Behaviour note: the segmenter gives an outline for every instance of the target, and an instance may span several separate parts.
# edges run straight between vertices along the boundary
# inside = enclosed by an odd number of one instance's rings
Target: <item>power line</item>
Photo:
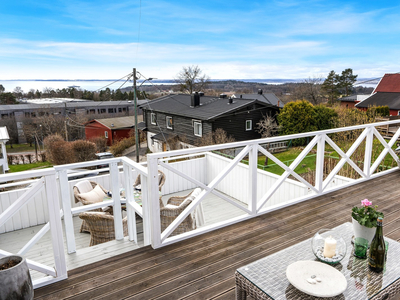
[[[96,90],[94,91],[96,92],[105,88],[123,79],[128,76],[130,76],[128,77],[132,76],[132,73],[130,73],[124,76],[119,79],[118,79],[111,83],[107,85]]]

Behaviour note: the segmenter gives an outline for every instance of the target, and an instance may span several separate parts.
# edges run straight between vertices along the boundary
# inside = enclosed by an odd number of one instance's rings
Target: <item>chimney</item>
[[[200,104],[200,96],[198,92],[194,92],[191,96],[191,106],[194,107],[199,106]]]
[[[263,94],[263,90],[262,89],[258,89],[258,94],[261,95]]]
[[[233,102],[233,101],[232,97],[229,97],[228,104],[232,104]]]
[[[228,97],[227,96],[226,94],[225,94],[220,94],[219,98],[223,99]]]
[[[201,97],[204,96],[204,92],[199,92],[199,96]]]

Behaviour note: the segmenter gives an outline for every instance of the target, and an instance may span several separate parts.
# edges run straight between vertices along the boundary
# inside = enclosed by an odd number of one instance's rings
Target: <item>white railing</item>
[[[143,218],[144,242],[145,245],[150,244],[149,228],[150,224],[147,214],[148,209],[147,204],[147,192],[146,188],[147,184],[147,170],[140,164],[138,164],[124,157],[122,158],[115,158],[79,163],[56,166],[55,169],[58,173],[60,192],[64,215],[64,219],[67,245],[67,252],[70,254],[76,252],[76,247],[73,220],[73,215],[99,208],[109,206],[113,206],[114,225],[116,241],[124,238],[123,233],[121,203],[126,200],[128,223],[129,240],[137,242],[136,218],[135,213]],[[112,195],[112,199],[94,204],[72,207],[71,203],[73,198],[71,185],[74,183],[68,182],[67,170],[80,168],[94,167],[105,164],[109,164],[109,185]],[[136,174],[140,174],[142,181],[142,197],[143,201],[142,206],[138,205],[135,201],[133,193],[133,182]],[[120,192],[120,187],[124,187],[126,194],[126,199],[121,199]],[[122,177],[120,174],[118,163],[123,164]]]
[[[24,180],[24,184],[31,184],[30,189],[5,192],[4,197],[0,194],[0,209],[4,209],[0,216],[0,229],[16,230],[14,219],[21,223],[28,216],[24,204],[35,203],[39,196],[46,199],[48,211],[46,217],[50,221],[19,253],[24,254],[51,226],[54,256],[56,264],[56,270],[30,261],[30,267],[50,275],[50,281],[66,278],[65,259],[62,245],[61,216],[59,208],[59,199],[62,203],[68,254],[76,251],[72,216],[81,212],[107,206],[113,206],[116,239],[123,239],[121,204],[120,187],[125,187],[128,222],[129,240],[137,242],[136,213],[143,219],[144,245],[151,244],[154,249],[198,235],[318,196],[398,169],[398,167],[379,173],[374,173],[387,154],[398,162],[398,158],[392,149],[400,133],[399,129],[388,143],[383,138],[375,127],[390,124],[400,124],[400,120],[278,137],[149,154],[146,167],[126,158],[118,158],[58,166],[46,170],[25,172],[0,176],[0,182],[8,182],[14,180]],[[109,164],[109,175],[100,175],[92,178],[112,191],[112,199],[101,203],[83,206],[73,206],[72,188],[74,181],[68,180],[68,169],[93,167],[99,165]],[[202,226],[197,229],[175,236],[170,236],[180,223],[200,205],[210,193],[216,196],[242,212],[240,216]],[[168,194],[200,187],[203,192],[161,233],[158,181],[158,170],[162,170],[167,176],[162,192]],[[299,138],[311,138],[310,142],[292,163],[288,166],[279,160],[271,153],[261,146],[267,143],[276,143]],[[315,183],[308,182],[294,171],[312,149],[316,150],[316,168]],[[346,153],[329,138],[330,134],[361,129],[361,133]],[[341,157],[336,165],[327,177],[323,175],[324,155],[326,143]],[[284,170],[283,175],[275,175],[257,168],[257,159],[260,153],[267,157]],[[142,207],[135,202],[132,186],[137,175],[141,175],[142,195]],[[365,141],[365,150],[362,169],[355,162],[351,160],[351,155]],[[359,174],[360,179],[349,179],[337,174],[346,163]],[[232,159],[226,158],[212,152],[232,148],[241,149],[236,157]],[[381,144],[383,149],[377,159],[372,163],[372,147],[374,138]],[[11,187],[15,183],[6,183],[2,185]],[[47,282],[35,282],[37,287]],[[249,165],[242,163],[245,157]],[[20,217],[14,212],[20,210]],[[0,255],[7,255],[3,250]],[[32,225],[25,223],[24,227]]]
[[[56,185],[56,174],[54,169],[48,169],[46,170],[22,172],[13,174],[0,175],[0,181],[24,180],[33,177],[41,177],[34,182],[30,188],[25,190],[16,200],[9,204],[7,208],[0,214],[0,227],[4,225],[14,217],[20,214],[20,218],[28,217],[26,207],[38,194],[43,193],[47,202],[49,222],[34,236],[21,249],[17,254],[23,255],[27,252],[43,237],[46,232],[51,231],[51,236],[55,267],[52,267],[27,259],[28,267],[33,270],[43,273],[48,276],[34,280],[33,284],[35,288],[61,280],[67,278],[67,270],[65,261],[65,257],[63,245],[63,236],[61,220],[61,214]],[[0,257],[14,254],[0,249]]]
[[[148,169],[150,182],[150,190],[152,242],[153,248],[157,248],[235,223],[290,205],[351,185],[397,170],[398,167],[379,173],[374,173],[387,154],[391,155],[398,164],[399,160],[392,148],[400,135],[400,128],[387,143],[375,127],[395,124],[399,125],[400,121],[390,121],[377,123],[313,132],[232,143],[158,153],[148,154]],[[203,189],[199,196],[162,232],[160,228],[160,209],[158,201],[157,178],[157,171],[159,167],[167,170]],[[241,216],[206,226],[175,236],[170,236],[173,231],[188,217],[205,198],[210,192],[240,209],[245,213]],[[243,147],[239,154],[227,164],[206,184],[167,163],[166,160],[171,160],[184,155],[196,156],[213,151],[236,148]],[[243,207],[216,188],[236,168],[241,165],[241,160],[248,155],[249,161],[247,176],[243,184],[248,186],[248,205]],[[278,159],[270,152],[263,148],[261,144],[271,143],[291,140],[310,137],[311,141],[291,164],[287,166]],[[257,194],[259,189],[257,161],[259,151],[280,166],[284,171],[260,198]],[[287,181],[289,176],[292,176],[311,192],[294,199],[288,202],[275,205],[266,205]],[[316,155],[315,184],[309,183],[294,171],[313,148],[316,148]],[[362,132],[346,153],[328,136],[332,134],[360,129]],[[324,179],[324,157],[326,144],[330,145],[340,157],[339,161],[330,173]],[[345,180],[337,175],[346,163],[350,166],[359,174],[360,179],[355,180],[351,179]],[[351,160],[351,155],[365,141],[365,149],[363,165],[363,169],[359,168],[355,162]],[[384,148],[376,160],[372,164],[372,152],[374,136]],[[342,181],[345,185],[338,186],[334,181]]]

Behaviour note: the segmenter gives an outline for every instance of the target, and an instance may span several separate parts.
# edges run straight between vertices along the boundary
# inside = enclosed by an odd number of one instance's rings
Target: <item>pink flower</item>
[[[372,201],[371,203],[368,199],[365,199],[361,201],[361,204],[365,207],[371,206],[372,205]]]

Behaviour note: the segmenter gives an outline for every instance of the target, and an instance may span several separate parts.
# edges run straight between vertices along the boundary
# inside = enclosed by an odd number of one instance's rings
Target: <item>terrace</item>
[[[350,220],[350,210],[360,199],[369,198],[379,205],[385,214],[384,234],[396,240],[400,239],[399,199],[392,183],[400,178],[398,167],[386,168],[381,164],[388,160],[399,161],[393,149],[400,132],[396,132],[390,141],[383,140],[376,127],[400,121],[380,123],[288,136],[152,154],[148,155],[148,164],[137,164],[123,157],[101,161],[109,164],[109,173],[91,178],[113,192],[113,198],[99,204],[80,206],[73,202],[72,187],[77,180],[68,180],[67,170],[93,167],[99,162],[90,162],[61,166],[46,170],[2,175],[3,187],[10,188],[15,180],[24,180],[24,187],[0,193],[0,256],[18,252],[27,258],[36,289],[35,296],[42,299],[79,298],[146,299],[155,298],[232,299],[234,295],[234,272],[237,268],[310,237],[320,228],[333,227]],[[76,232],[81,222],[76,216],[81,212],[104,206],[113,206],[116,240],[88,248],[89,234]],[[164,204],[171,195],[184,194],[200,186],[201,192],[162,233],[157,175],[158,168],[166,174],[166,182],[161,191]],[[308,137],[310,142],[288,167],[261,146],[268,143],[299,139]],[[205,221],[199,228],[177,235],[170,235],[200,204],[203,208]],[[311,151],[316,153],[315,173],[312,181],[308,181],[294,172]],[[259,155],[266,155],[284,170],[281,176],[256,168]],[[343,151],[333,140],[335,135],[342,132],[357,133],[356,140]],[[120,188],[125,187],[129,236],[123,237]],[[142,181],[142,207],[135,202],[132,186],[135,178],[140,174]],[[324,163],[325,151],[328,147],[340,157],[328,173]],[[233,148],[241,149],[234,159],[230,159],[218,154]],[[358,175],[350,178],[337,174],[347,168],[352,168]],[[363,160],[352,160],[357,151],[363,151]],[[245,158],[249,164],[242,163]]]

